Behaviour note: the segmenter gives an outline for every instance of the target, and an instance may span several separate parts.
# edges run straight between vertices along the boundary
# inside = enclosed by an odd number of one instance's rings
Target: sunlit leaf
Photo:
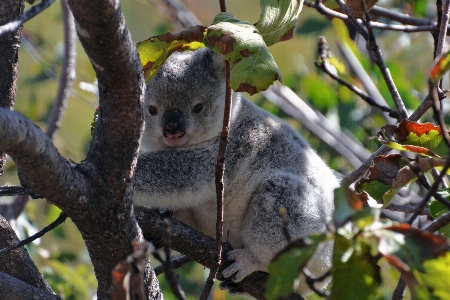
[[[280,297],[288,295],[293,290],[294,282],[303,268],[315,252],[319,244],[324,241],[325,237],[324,233],[319,235],[314,235],[296,242],[295,241],[284,250],[276,256],[269,266],[270,277],[267,286],[267,292],[266,296],[268,300],[277,299]]]
[[[440,126],[437,126],[431,123],[422,124],[406,120],[402,120],[398,126],[392,125],[388,125],[384,126],[378,136],[379,140],[386,145],[394,149],[405,151],[409,151],[425,155],[436,157],[445,157],[449,155],[449,150],[444,142]]]
[[[260,0],[261,12],[260,19],[255,25],[259,32],[262,36],[265,43],[269,46],[278,42],[291,39],[293,36],[298,17],[302,9],[303,4],[303,0]]]
[[[236,91],[241,92],[246,92],[252,95],[267,89],[275,80],[281,80],[281,75],[276,64],[263,39],[254,25],[248,22],[243,21],[228,13],[220,13],[215,19],[212,25],[208,27],[205,42],[208,46],[218,53],[222,55],[230,62],[231,68],[231,88]]]
[[[146,82],[148,83],[156,72],[164,63],[171,54],[176,51],[181,51],[196,50],[205,46],[203,42],[204,34],[206,28],[202,26],[192,26],[185,30],[175,33],[170,33],[170,32],[157,36],[151,37],[141,42],[137,43],[137,49],[143,69]]]
[[[430,72],[430,80],[435,84],[437,84],[442,77],[446,72],[450,70],[450,51],[446,53],[441,57],[440,57],[433,67]]]

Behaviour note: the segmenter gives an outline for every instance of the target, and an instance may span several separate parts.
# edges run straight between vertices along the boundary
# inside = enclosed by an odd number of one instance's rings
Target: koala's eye
[[[200,103],[196,105],[195,105],[193,109],[192,108],[193,113],[198,113],[202,111],[203,107],[204,106]]]
[[[155,106],[151,105],[148,107],[149,114],[153,116],[157,115],[158,111],[158,110]]]

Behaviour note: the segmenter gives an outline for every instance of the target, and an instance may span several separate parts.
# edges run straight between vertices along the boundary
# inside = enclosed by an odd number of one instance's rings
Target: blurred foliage
[[[317,35],[324,35],[329,43],[332,55],[346,66],[336,44],[346,41],[389,105],[394,107],[391,97],[378,68],[371,63],[361,41],[354,42],[349,39],[347,30],[333,26],[331,21],[305,6],[300,16],[294,39],[283,43],[278,43],[270,48],[280,70],[285,84],[293,89],[299,96],[325,115],[341,130],[349,133],[370,151],[374,151],[381,145],[374,137],[386,122],[378,112],[345,88],[339,85],[325,74],[317,71],[314,62],[317,58]],[[25,24],[20,52],[19,79],[15,108],[44,129],[49,111],[55,97],[61,65],[63,42],[60,5],[58,1],[49,8]],[[95,297],[96,281],[85,245],[73,222],[67,221],[28,247],[33,259],[55,291],[66,299],[87,299]],[[429,33],[408,33],[375,30],[376,37],[393,78],[408,110],[413,111],[427,94],[427,76],[433,61],[433,41]],[[89,60],[78,42],[75,82],[60,129],[55,138],[55,145],[64,157],[79,161],[84,158],[90,139],[90,126],[97,103],[96,96],[80,88],[80,83],[94,83],[95,76]],[[379,273],[383,282],[378,290],[370,289],[370,294],[376,299],[389,298],[399,276],[386,256],[379,261],[377,266],[373,265],[374,245],[361,236],[346,236],[339,233],[336,256],[344,253],[342,246],[354,243],[354,252],[346,262],[341,261],[339,268],[349,273],[352,265],[372,273],[378,286]],[[131,0],[120,3],[135,42],[171,30],[171,18],[163,11],[159,11],[155,0]],[[332,168],[345,174],[353,169],[344,159],[322,144],[319,139],[303,128],[301,124],[258,94],[250,98],[267,110],[283,118],[303,135]],[[59,210],[44,200],[32,200],[27,205],[25,214],[19,218],[17,225],[22,239],[52,222],[59,214]],[[177,270],[181,284],[189,299],[197,299],[202,289],[207,273],[201,265],[191,263]],[[431,16],[435,13],[432,6],[425,0],[387,0],[382,3],[383,7],[395,8],[418,17]],[[239,18],[253,23],[257,21],[260,13],[258,0],[227,0],[227,10]],[[206,26],[210,24],[219,10],[218,1],[204,0],[186,0],[185,2]],[[358,214],[349,207],[347,213],[355,219],[361,231],[367,230],[374,234],[366,220],[371,211]],[[18,184],[17,172],[12,161],[8,160],[3,184]],[[362,89],[361,83],[348,68],[338,70],[341,77]],[[445,280],[445,270],[439,270],[434,258],[426,261],[425,272],[438,272]],[[231,299],[227,293],[214,288],[211,299]],[[166,299],[174,299],[162,275],[159,278]],[[447,295],[440,281],[436,281],[434,287],[444,300]],[[418,277],[430,287],[434,277],[425,276]],[[366,280],[360,283],[372,288],[374,283]],[[427,113],[421,120],[430,121],[432,117]],[[448,88],[448,77],[444,82],[444,88]],[[448,265],[448,255],[442,258]],[[353,277],[357,280],[360,273],[355,273]]]

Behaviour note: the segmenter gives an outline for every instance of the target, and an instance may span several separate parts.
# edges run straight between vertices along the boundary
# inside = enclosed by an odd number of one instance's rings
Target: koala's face
[[[207,49],[202,49],[194,52],[174,53],[160,69],[147,86],[145,105],[145,128],[141,144],[142,151],[152,151],[180,147],[186,147],[199,144],[217,137],[221,130],[223,115],[225,86],[224,67],[223,61],[218,55]]]

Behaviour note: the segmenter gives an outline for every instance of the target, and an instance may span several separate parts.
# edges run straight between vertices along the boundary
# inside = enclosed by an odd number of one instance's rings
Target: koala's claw
[[[248,275],[256,271],[264,269],[259,261],[255,257],[249,249],[238,249],[228,252],[226,258],[227,261],[234,261],[231,265],[224,269],[222,272],[223,277],[227,280],[235,283],[239,282],[244,279]]]

